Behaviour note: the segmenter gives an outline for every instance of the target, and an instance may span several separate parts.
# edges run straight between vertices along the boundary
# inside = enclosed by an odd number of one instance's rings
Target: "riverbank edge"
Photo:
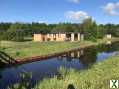
[[[37,56],[30,57],[26,57],[17,59],[15,59],[19,65],[20,64],[21,64],[29,62],[39,61],[50,58],[54,57],[59,56],[65,53],[70,52],[77,50],[83,49],[91,46],[95,46],[101,44],[105,44],[107,41],[107,39],[101,39],[103,40],[99,40],[96,42],[92,42],[89,44],[80,45],[80,46],[73,48],[65,50],[66,51],[57,52],[49,54]],[[114,42],[119,41],[119,39],[117,38],[113,38],[108,41]]]

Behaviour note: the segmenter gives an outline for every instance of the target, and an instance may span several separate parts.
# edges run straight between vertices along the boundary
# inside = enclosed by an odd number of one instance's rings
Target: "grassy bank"
[[[105,43],[106,41],[104,38],[103,40],[99,40],[96,42],[85,41],[79,42],[35,42],[31,41],[25,42],[15,42],[5,41],[1,41],[1,45],[2,49],[5,49],[3,50],[14,58],[19,58],[32,57],[37,56],[50,54],[58,52],[60,52],[75,48],[83,47],[92,45],[96,45],[101,43]]]
[[[31,42],[33,41],[29,42],[14,42],[2,41],[2,48],[4,48],[4,51],[10,55],[15,58],[19,58],[30,57],[43,55],[50,54],[52,53],[65,51],[72,48],[79,47],[80,45],[84,45],[86,44],[90,45],[92,43],[90,42],[80,42],[82,43],[78,42],[72,42],[74,43],[68,42],[42,42],[44,43],[36,42]]]
[[[119,69],[118,71],[119,65],[119,55],[115,57],[111,57],[107,60],[105,60],[94,65],[90,68],[85,70],[80,71],[76,71],[72,69],[71,69],[67,71],[66,71],[62,68],[61,67],[60,72],[64,75],[64,79],[60,80],[59,81],[56,77],[51,79],[45,79],[36,86],[35,89],[67,89],[67,87],[69,84],[73,84],[75,88],[76,89],[110,89],[109,86],[109,84],[110,80],[114,79],[119,80]]]

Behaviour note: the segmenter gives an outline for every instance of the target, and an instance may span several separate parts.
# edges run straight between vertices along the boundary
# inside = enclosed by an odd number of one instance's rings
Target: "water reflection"
[[[119,51],[119,42],[117,42],[110,44],[108,44],[104,45],[106,44],[101,44],[97,46],[94,46],[83,49],[70,52],[66,53],[65,54],[58,57],[59,58],[61,58],[58,60],[63,60],[64,58],[65,57],[67,61],[68,62],[72,62],[75,58],[75,60],[79,60],[79,63],[85,65],[83,66],[87,66],[96,62],[96,60],[102,58],[100,59],[105,59],[107,57],[116,54],[114,53]]]
[[[91,64],[96,62],[97,52],[96,47],[90,47],[83,49],[70,52],[67,53],[58,57],[59,58],[61,58],[58,60],[62,59],[63,61],[64,57],[65,57],[67,61],[68,62],[72,62],[74,60],[79,60],[77,61],[81,64],[83,64],[83,66],[87,66]],[[93,55],[92,56],[92,54],[93,54]]]

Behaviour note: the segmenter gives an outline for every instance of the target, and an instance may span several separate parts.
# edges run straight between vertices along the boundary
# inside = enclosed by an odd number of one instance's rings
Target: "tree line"
[[[112,36],[117,37],[119,37],[119,24],[98,24],[90,18],[88,19],[84,19],[82,23],[67,23],[51,24],[39,23],[35,22],[29,23],[22,23],[18,22],[14,23],[5,23],[1,22],[0,25],[0,40],[4,40],[17,41],[25,41],[24,38],[27,37],[32,37],[34,33],[43,33],[41,34],[51,33],[68,32],[79,32],[85,35],[85,39],[88,40],[94,40],[98,38],[102,38],[106,35],[104,34],[112,34]]]

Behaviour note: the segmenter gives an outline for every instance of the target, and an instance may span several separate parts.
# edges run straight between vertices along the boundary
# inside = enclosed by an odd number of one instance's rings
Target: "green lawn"
[[[64,70],[66,69],[60,68],[61,75],[62,74],[64,75],[64,79],[60,80],[59,81],[56,77],[51,79],[45,79],[41,82],[38,84],[37,85],[34,89],[67,89],[67,87],[69,84],[73,84],[75,88],[76,89],[110,89],[109,86],[110,80],[115,79],[115,80],[119,80],[119,55],[115,57],[111,57],[107,60],[105,60],[96,64],[95,64],[90,68],[85,70],[79,71],[77,71],[73,69],[71,69],[67,71]]]
[[[43,43],[37,42],[31,42],[33,41],[27,42],[15,42],[3,41],[1,43],[3,49],[4,47],[4,51],[10,55],[15,58],[20,58],[29,57],[43,55],[50,54],[52,53],[65,51],[73,48],[80,47],[81,44],[81,46],[83,45],[87,45],[87,44],[89,45],[93,42],[41,42]]]

